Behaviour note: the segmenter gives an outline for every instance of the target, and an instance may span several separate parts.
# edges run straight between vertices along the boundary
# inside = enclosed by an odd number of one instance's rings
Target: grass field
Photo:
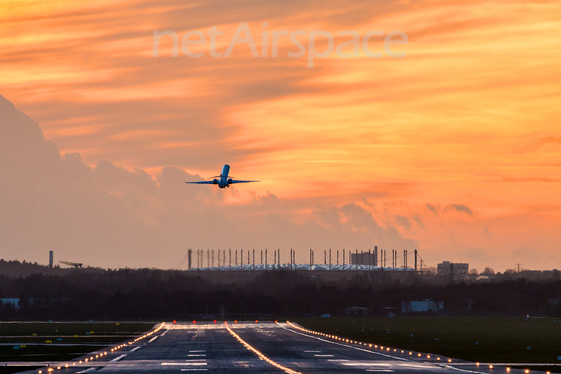
[[[523,318],[515,318],[413,317],[379,318],[357,317],[344,317],[342,318],[319,318],[297,319],[296,322],[309,329],[369,343],[436,354],[478,362],[513,363],[561,363],[558,358],[561,354],[561,324],[558,319],[532,318],[528,322]]]
[[[130,339],[134,336],[139,335],[153,327],[154,323],[23,323],[1,322],[0,327],[0,361],[61,361],[68,360],[99,349],[106,346]]]

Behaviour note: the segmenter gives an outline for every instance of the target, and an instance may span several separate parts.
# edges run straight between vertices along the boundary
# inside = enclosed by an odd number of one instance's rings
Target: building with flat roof
[[[468,275],[469,269],[469,263],[453,263],[449,261],[445,261],[437,265],[437,276],[464,276]]]

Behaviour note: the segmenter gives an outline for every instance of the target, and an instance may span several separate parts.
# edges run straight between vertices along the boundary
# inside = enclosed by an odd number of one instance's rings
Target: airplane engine
[[[216,179],[214,179],[212,183],[214,184],[218,184],[218,180]]]
[[[228,179],[228,184],[232,184],[233,182],[233,180],[232,179]]]

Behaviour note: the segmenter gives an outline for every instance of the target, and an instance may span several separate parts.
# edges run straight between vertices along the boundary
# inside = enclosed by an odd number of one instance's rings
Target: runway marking
[[[289,374],[303,374],[283,366],[266,357],[266,356],[246,342],[238,335],[228,326],[227,322],[226,321],[224,324],[226,328],[230,333],[233,336],[249,350],[253,351],[259,357],[273,366],[274,366],[284,371]]]
[[[206,354],[189,354],[188,357],[206,357]]]
[[[326,354],[316,354],[313,356],[318,357],[334,357],[334,355]]]
[[[134,352],[140,349],[141,348],[143,347],[138,346],[140,347],[137,347],[131,350],[130,352]]]
[[[159,336],[156,336],[154,337],[150,340],[147,342],[150,343],[156,340]]]
[[[283,326],[277,322],[280,327],[295,334],[297,334],[311,338],[328,343],[345,347],[378,355],[389,358],[407,362],[414,362],[414,361],[381,353],[379,352],[369,350],[336,342],[335,342],[318,337],[298,332]],[[487,374],[484,372],[472,371],[464,369],[457,368],[453,366],[445,364],[436,364],[436,366],[441,368],[453,370],[461,372],[471,373],[478,374]],[[419,367],[427,368],[431,367],[428,365],[419,365]],[[286,322],[290,325],[293,326],[291,322]]]
[[[192,368],[194,369],[181,369],[182,373],[184,371],[205,371],[209,370],[205,368],[196,369]]]
[[[382,353],[361,348],[340,343],[330,341],[322,338],[292,330],[283,326],[279,323],[277,323],[280,327],[292,333],[315,339],[320,341],[353,349],[366,352],[377,355],[398,360],[408,362],[412,362],[406,359],[389,355]],[[290,322],[289,323],[290,326]]]
[[[127,354],[122,354],[124,355],[121,355],[109,361],[111,362],[115,362],[119,361],[127,356]]]
[[[321,353],[321,351],[303,351],[306,353]]]
[[[193,353],[206,352],[206,350],[191,350],[188,352]]]
[[[185,366],[183,365],[192,366],[204,366],[209,365],[205,362],[192,362],[176,363],[172,362],[168,363],[169,362],[164,362],[160,364],[163,366]]]

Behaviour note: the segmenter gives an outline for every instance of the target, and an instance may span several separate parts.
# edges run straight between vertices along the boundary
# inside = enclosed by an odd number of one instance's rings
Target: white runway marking
[[[115,362],[119,361],[127,356],[127,354],[122,354],[124,355],[121,355],[114,359],[110,360],[110,362]]]
[[[167,363],[165,362],[160,364],[163,366],[186,366],[184,365],[191,366],[205,366],[208,364],[205,362],[193,362],[175,363]]]

